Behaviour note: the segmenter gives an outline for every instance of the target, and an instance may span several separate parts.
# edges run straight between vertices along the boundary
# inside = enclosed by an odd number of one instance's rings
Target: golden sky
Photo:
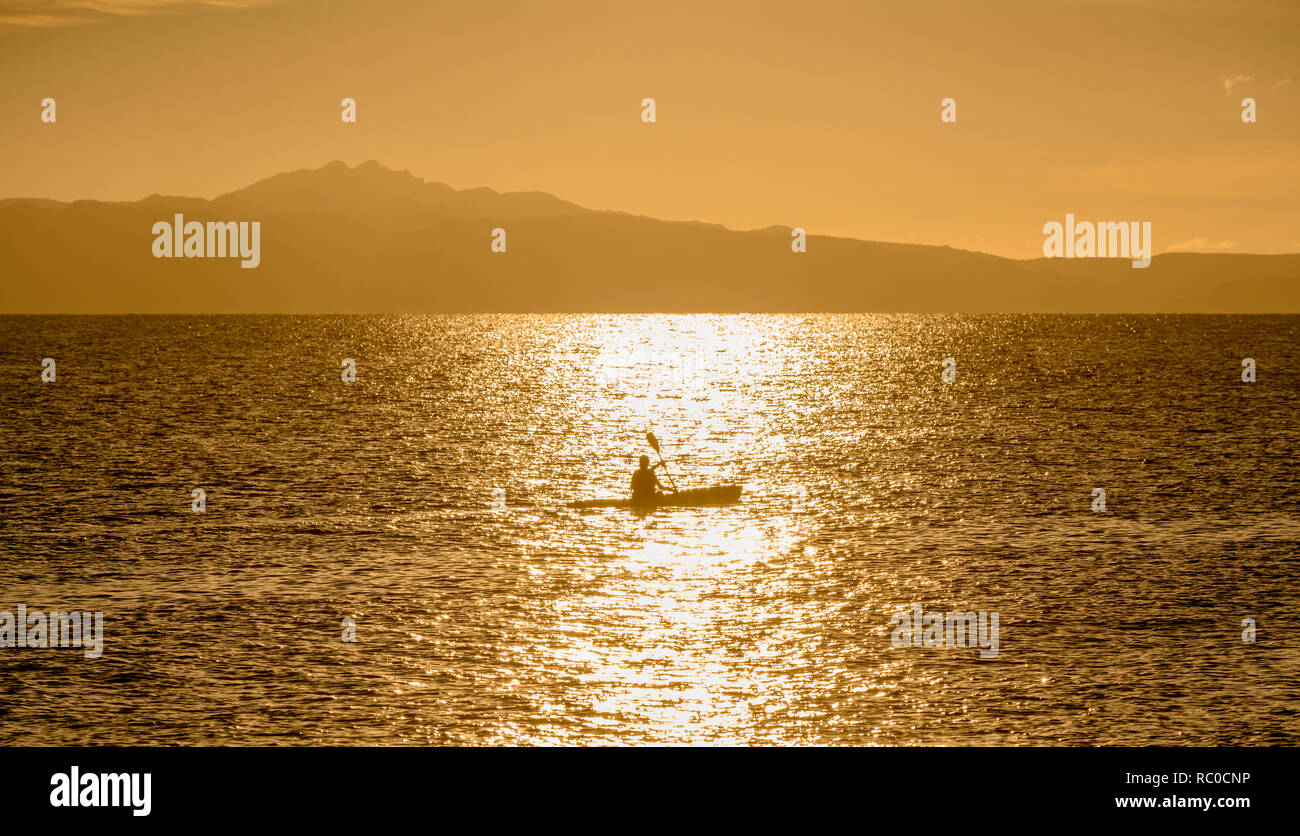
[[[1300,252],[1300,3],[1293,0],[988,0],[689,2],[448,2],[404,0],[282,0],[275,2],[156,0],[0,0],[0,197],[131,200],[153,193],[214,197],[280,171],[370,160],[454,186],[546,191],[585,206],[748,229],[780,224],[862,239],[948,245],[1020,258],[1040,256],[1043,224],[1072,212],[1081,219],[1152,221],[1155,251]],[[341,123],[339,101],[347,95],[358,101],[358,124]],[[1242,124],[1240,99],[1257,99],[1258,123]],[[957,124],[940,123],[940,100],[957,100]],[[40,101],[57,99],[57,124],[40,122]],[[642,123],[640,101],[656,98],[658,123]]]

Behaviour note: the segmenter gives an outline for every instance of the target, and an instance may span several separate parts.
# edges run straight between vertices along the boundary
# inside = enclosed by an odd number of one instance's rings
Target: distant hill
[[[0,199],[0,313],[651,312],[1300,312],[1300,255],[1158,254],[1147,269],[1133,269],[1127,260],[1063,259],[1014,260],[945,247],[896,244],[810,235],[806,254],[791,253],[789,227],[737,232],[714,224],[669,222],[623,213],[589,210],[545,193],[499,193],[489,189],[458,190],[371,162],[351,168],[337,161],[322,168],[282,173],[212,200],[154,195],[132,203]],[[152,225],[181,211],[188,221],[261,221],[261,265],[242,270],[237,259],[154,259]],[[493,227],[507,229],[507,253],[490,252]]]

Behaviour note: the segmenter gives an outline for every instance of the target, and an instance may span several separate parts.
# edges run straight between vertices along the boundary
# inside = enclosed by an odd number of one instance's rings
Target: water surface
[[[789,316],[139,317],[0,317],[0,502],[4,608],[104,610],[107,635],[102,659],[71,650],[0,648],[0,744],[524,744],[1247,745],[1300,743],[1297,585],[1300,580],[1300,355],[1296,316]],[[744,483],[744,500],[734,507],[637,512],[568,510],[566,500],[623,494],[649,428],[659,434],[679,486]],[[892,614],[918,603],[930,609],[999,612],[999,657],[982,660],[976,649],[892,648]],[[40,358],[57,359],[58,382],[40,383]],[[1257,359],[1258,383],[1240,381],[1243,357]],[[193,488],[207,490],[207,513],[189,510]],[[1093,488],[1107,490],[1107,513],[1092,513]],[[356,619],[358,642],[342,642],[342,619]],[[1257,642],[1242,642],[1243,618],[1259,623]],[[342,359],[356,360],[357,382],[341,381]],[[940,379],[946,357],[956,361],[956,383]]]

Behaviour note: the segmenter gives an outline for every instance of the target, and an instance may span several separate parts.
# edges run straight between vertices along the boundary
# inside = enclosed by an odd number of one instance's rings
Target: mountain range
[[[1133,269],[1127,259],[1010,259],[942,246],[888,243],[809,234],[806,253],[792,253],[790,226],[738,232],[716,224],[664,221],[622,212],[591,210],[541,192],[501,193],[485,188],[458,190],[371,162],[352,167],[336,161],[318,169],[282,173],[213,199],[156,195],[132,202],[0,199],[0,313],[759,312],[1182,313],[1300,313],[1300,255],[1173,253],[1156,255],[1147,269]],[[154,258],[152,226],[181,212],[187,221],[260,221],[261,266],[245,270],[232,258]],[[506,229],[506,252],[492,252],[492,229]]]

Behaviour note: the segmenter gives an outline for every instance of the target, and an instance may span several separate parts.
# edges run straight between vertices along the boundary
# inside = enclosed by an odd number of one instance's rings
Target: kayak
[[[648,508],[661,507],[698,507],[730,504],[738,501],[743,487],[736,484],[712,487],[685,490],[661,494],[655,497],[652,503],[634,506],[630,498],[581,500],[569,503],[569,507],[578,508],[587,508],[644,507]]]

